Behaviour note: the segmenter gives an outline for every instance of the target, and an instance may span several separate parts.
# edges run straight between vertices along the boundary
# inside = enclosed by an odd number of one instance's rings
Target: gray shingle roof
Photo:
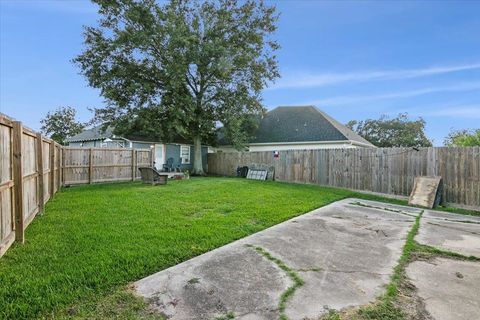
[[[67,142],[75,142],[86,141],[99,140],[103,140],[107,138],[111,138],[113,135],[113,129],[112,127],[108,127],[104,132],[101,130],[101,126],[98,126],[93,128],[85,130],[78,134],[72,137],[66,139]]]
[[[160,142],[159,138],[146,136],[139,134],[131,134],[124,136],[117,136],[113,134],[113,127],[109,127],[104,131],[101,130],[102,126],[98,126],[93,128],[85,130],[78,134],[72,137],[66,139],[66,142],[80,142],[98,140],[103,140],[107,138],[116,138],[121,139],[125,138],[131,141],[144,142]],[[176,143],[180,143],[191,144],[192,142],[179,136],[173,138],[173,140],[168,142]]]
[[[332,118],[325,113],[314,106],[293,106],[285,107],[281,106],[274,109],[267,113],[265,117],[261,120],[259,127],[256,133],[256,137],[252,143],[287,142],[328,141],[341,141],[350,140],[370,145],[372,144],[348,128]]]
[[[348,128],[314,106],[280,106],[268,112],[260,121],[259,126],[251,143],[313,142],[326,141],[352,141],[362,143],[373,147],[372,144]]]

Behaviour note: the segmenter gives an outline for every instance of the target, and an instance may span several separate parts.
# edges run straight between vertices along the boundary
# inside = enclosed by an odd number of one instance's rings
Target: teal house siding
[[[153,143],[143,142],[132,142],[132,147],[136,149],[150,149],[150,148],[152,144]]]
[[[169,158],[173,158],[173,167],[176,168],[181,164],[180,161],[180,145],[174,144],[166,144],[165,163]],[[179,168],[183,169],[182,166]],[[189,168],[184,168],[187,169]]]
[[[169,159],[169,158],[173,158],[173,167],[176,168],[179,166],[181,171],[187,170],[191,171],[193,167],[194,155],[194,147],[190,146],[190,164],[182,164],[180,154],[180,145],[176,144],[166,144],[166,150],[165,161]],[[208,148],[202,146],[202,163],[205,171],[207,169],[207,158]]]

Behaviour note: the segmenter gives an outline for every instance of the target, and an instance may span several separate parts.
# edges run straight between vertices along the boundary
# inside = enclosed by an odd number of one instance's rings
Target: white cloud
[[[469,70],[480,69],[480,63],[471,63],[473,64],[468,64],[452,66],[429,67],[420,69],[403,69],[393,70],[371,71],[348,73],[331,73],[313,74],[303,73],[291,74],[278,80],[278,82],[270,87],[270,89],[287,89],[319,87],[347,82],[355,82],[381,80],[404,79],[413,78],[436,75],[456,72]]]
[[[442,117],[468,118],[480,119],[480,105],[474,105],[470,106],[456,106],[442,107],[434,111],[424,113],[425,116]]]
[[[472,82],[470,83],[463,83],[446,86],[428,87],[419,89],[395,92],[377,94],[352,96],[341,96],[299,103],[301,105],[323,105],[327,106],[334,105],[348,105],[380,100],[396,99],[405,98],[440,92],[470,91],[475,90],[480,90],[480,82]]]

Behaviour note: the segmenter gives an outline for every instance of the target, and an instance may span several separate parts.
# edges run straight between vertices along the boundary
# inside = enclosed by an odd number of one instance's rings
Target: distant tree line
[[[464,129],[462,130],[452,130],[449,134],[444,141],[444,145],[449,146],[480,146],[480,129],[470,130]]]
[[[421,117],[415,120],[410,120],[407,113],[401,113],[396,117],[391,119],[387,116],[383,115],[378,119],[368,119],[359,121],[353,120],[347,123],[348,127],[373,144],[378,147],[427,147],[432,146],[432,141],[427,138],[425,134],[425,120]]]
[[[424,119],[420,117],[411,121],[407,113],[400,113],[397,117],[393,118],[383,115],[378,119],[368,119],[359,121],[355,120],[350,121],[345,125],[373,144],[378,147],[427,147],[432,146],[432,141],[428,139],[425,133],[425,127],[426,123]],[[472,130],[464,129],[462,130],[452,130],[444,141],[444,146],[480,146],[480,129]]]

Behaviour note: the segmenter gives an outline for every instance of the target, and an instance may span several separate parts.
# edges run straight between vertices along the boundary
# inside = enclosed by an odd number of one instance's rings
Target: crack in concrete
[[[311,268],[304,268],[296,269],[296,271],[301,272],[324,272],[343,273],[363,273],[382,276],[389,275],[388,273],[381,273],[368,271],[360,270],[346,270],[332,269],[317,267],[313,267]]]
[[[386,208],[388,207],[379,207],[359,202],[352,202],[349,204],[356,205],[362,207],[370,208],[384,211],[402,214],[408,216],[415,218],[417,217],[416,215],[405,212],[401,210]]]
[[[381,234],[385,237],[388,237],[387,233],[382,229],[375,229],[368,227],[364,229],[375,232],[377,235]]]
[[[289,320],[285,313],[286,305],[288,300],[295,292],[298,288],[304,285],[304,281],[294,270],[294,269],[288,266],[280,259],[275,257],[270,253],[261,247],[252,245],[247,243],[245,246],[253,249],[267,259],[271,261],[276,264],[279,268],[285,272],[289,278],[293,281],[293,285],[289,287],[282,293],[280,297],[279,308],[280,316],[279,320]]]
[[[480,222],[473,221],[469,220],[457,220],[445,218],[429,217],[425,217],[426,219],[430,219],[434,220],[443,221],[459,223],[470,224],[480,224]]]

